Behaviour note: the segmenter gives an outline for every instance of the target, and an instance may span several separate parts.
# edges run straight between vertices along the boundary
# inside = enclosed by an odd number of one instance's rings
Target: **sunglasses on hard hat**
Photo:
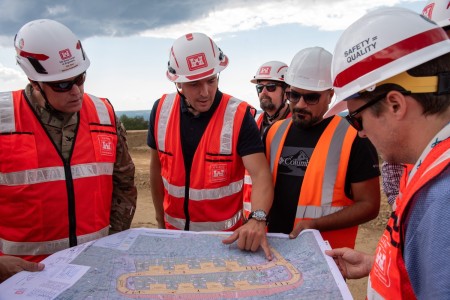
[[[263,84],[258,84],[256,85],[256,89],[258,94],[262,92],[265,87],[268,92],[274,92],[276,90],[277,86],[281,86],[279,84],[273,83],[269,83],[265,85]]]
[[[78,86],[80,86],[84,84],[86,77],[86,72],[84,72],[72,80],[68,81],[47,82],[42,82],[47,85],[55,92],[61,93],[63,92],[67,92],[71,90],[74,84]]]
[[[298,103],[302,97],[307,106],[308,105],[314,105],[318,103],[321,96],[321,94],[319,93],[306,93],[304,94],[296,92],[292,90],[287,92],[286,91],[286,96],[289,101],[294,104]]]
[[[363,129],[362,117],[357,117],[355,116],[359,114],[366,109],[372,106],[381,100],[382,100],[386,97],[389,92],[386,92],[377,96],[353,112],[344,117],[350,124],[350,125],[358,131],[362,131]],[[410,91],[397,91],[405,95],[407,95],[411,93]],[[349,98],[355,98],[357,97],[353,96]]]

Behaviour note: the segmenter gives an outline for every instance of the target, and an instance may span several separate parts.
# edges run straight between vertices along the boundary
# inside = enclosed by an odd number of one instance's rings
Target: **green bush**
[[[128,130],[144,130],[148,129],[149,122],[142,117],[143,116],[138,116],[131,118],[125,115],[121,115],[119,119],[123,124],[127,131]]]

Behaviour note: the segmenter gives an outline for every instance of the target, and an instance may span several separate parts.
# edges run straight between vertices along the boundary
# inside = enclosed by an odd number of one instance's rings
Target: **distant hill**
[[[125,115],[130,118],[141,117],[148,121],[150,116],[151,110],[135,110],[133,111],[116,111],[116,115],[120,118],[123,115]]]

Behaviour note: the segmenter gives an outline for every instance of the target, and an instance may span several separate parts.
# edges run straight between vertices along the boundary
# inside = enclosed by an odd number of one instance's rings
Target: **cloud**
[[[24,87],[27,81],[27,77],[25,76],[23,72],[3,66],[4,65],[0,64],[0,81],[3,84],[13,88],[10,89],[19,89]]]
[[[415,2],[415,0],[380,0],[376,1],[358,0],[317,0],[313,1],[275,0],[268,1],[254,0],[243,1],[239,0],[206,1],[202,0],[173,0],[169,1],[151,0],[67,0],[63,2],[48,0],[37,1],[33,0],[0,0],[0,43],[8,39],[12,39],[22,25],[31,20],[42,18],[49,18],[57,20],[63,23],[73,30],[81,39],[97,36],[120,36],[140,35],[167,38],[175,38],[187,32],[201,31],[213,36],[224,33],[255,29],[289,23],[296,23],[307,26],[313,26],[323,30],[343,30],[359,16],[376,7],[396,5],[401,2]]]

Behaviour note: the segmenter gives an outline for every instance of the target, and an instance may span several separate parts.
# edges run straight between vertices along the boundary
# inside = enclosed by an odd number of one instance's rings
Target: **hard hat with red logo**
[[[314,91],[323,91],[332,88],[331,75],[331,70],[332,54],[321,47],[311,47],[299,51],[292,60],[285,75],[285,82],[290,85],[299,88]]]
[[[286,71],[288,67],[285,63],[278,61],[270,61],[265,63],[259,67],[256,74],[253,79],[250,80],[251,82],[256,84],[259,80],[268,80],[275,81],[284,82],[284,78]]]
[[[445,27],[450,25],[450,1],[448,0],[432,0],[427,3],[423,9],[422,14],[438,24],[441,27]]]
[[[81,43],[71,30],[64,25],[56,21],[47,19],[38,19],[30,22],[24,25],[16,35],[14,42],[17,62],[30,80],[44,82],[64,80],[79,75],[86,71],[90,64],[90,62],[83,49]]]
[[[173,82],[187,82],[196,81],[211,76],[220,72],[228,66],[228,57],[220,50],[212,39],[203,33],[190,33],[176,39],[170,51],[169,57],[168,68],[166,75],[169,80]]]
[[[353,97],[358,93],[366,91],[373,91],[377,85],[389,83],[398,84],[404,87],[406,84],[413,93],[418,87],[419,83],[414,83],[410,77],[405,81],[405,76],[396,76],[414,67],[450,52],[450,42],[444,30],[425,17],[410,10],[396,7],[378,9],[369,13],[362,17],[347,28],[340,37],[335,48],[332,65],[332,75],[336,98],[324,117],[331,116],[347,108],[345,100]]]

